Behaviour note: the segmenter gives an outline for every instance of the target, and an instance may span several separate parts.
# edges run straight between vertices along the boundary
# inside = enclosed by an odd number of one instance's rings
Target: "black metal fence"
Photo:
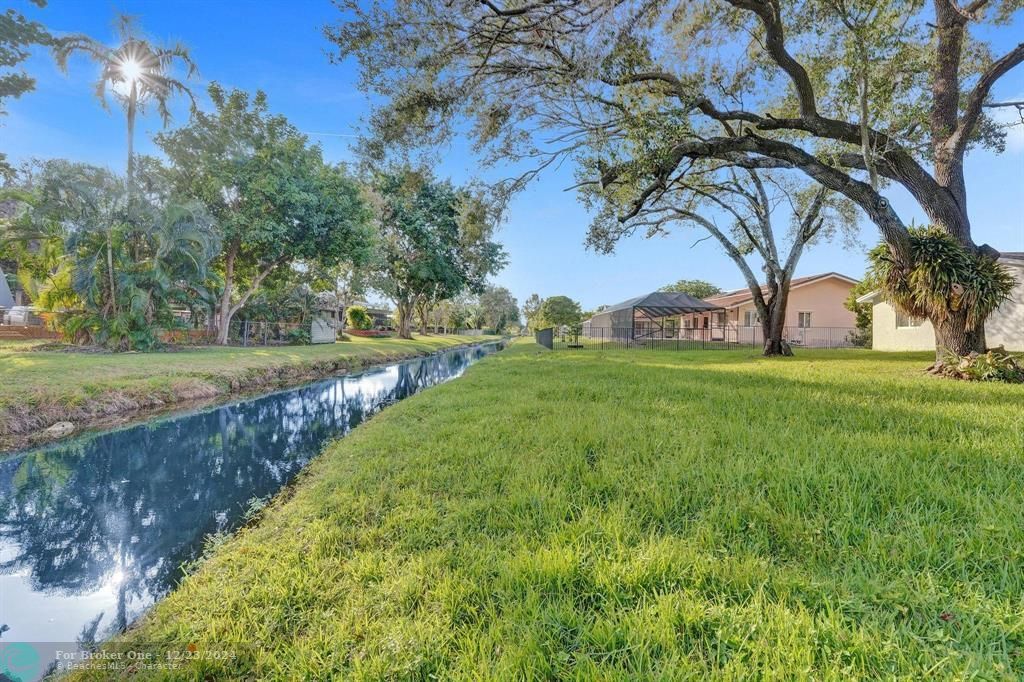
[[[764,345],[764,336],[760,327],[747,327],[726,326],[719,327],[642,330],[631,328],[587,327],[555,329],[553,333],[552,350],[592,350],[636,348],[662,350],[711,350],[758,349]],[[842,327],[785,327],[782,336],[793,348],[801,347],[827,349],[866,347],[858,329]]]

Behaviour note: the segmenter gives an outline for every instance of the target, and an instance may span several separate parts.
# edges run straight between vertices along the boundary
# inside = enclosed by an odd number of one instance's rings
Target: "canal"
[[[501,347],[495,343],[463,348],[200,411],[170,417],[129,428],[97,434],[66,443],[0,458],[0,625],[2,642],[51,642],[87,647],[124,629],[148,607],[169,592],[182,576],[182,565],[200,555],[207,536],[234,531],[254,509],[292,480],[331,439],[337,439],[383,408],[431,386],[457,378],[473,363]]]

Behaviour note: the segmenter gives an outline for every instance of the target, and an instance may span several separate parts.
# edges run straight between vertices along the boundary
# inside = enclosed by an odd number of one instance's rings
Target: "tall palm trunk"
[[[128,191],[130,196],[134,191],[134,131],[138,97],[137,84],[133,81],[130,89],[127,110],[127,161],[126,174]]]

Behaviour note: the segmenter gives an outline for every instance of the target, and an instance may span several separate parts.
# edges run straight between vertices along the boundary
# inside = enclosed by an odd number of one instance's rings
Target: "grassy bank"
[[[418,355],[487,339],[467,336],[425,336],[413,340],[357,338],[339,344],[258,348],[220,347],[189,348],[172,352],[101,354],[32,351],[39,342],[0,341],[0,449],[24,442],[24,437],[59,421],[69,420],[83,426],[109,417],[168,407],[183,401],[217,397],[270,385],[287,384],[376,363]]]
[[[718,679],[965,679],[1016,679],[1024,674],[1024,430],[1024,387],[961,383],[922,376],[928,356],[801,350],[796,358],[765,360],[744,352],[547,352],[522,342],[472,368],[465,377],[394,405],[329,449],[301,478],[292,495],[271,505],[260,522],[232,539],[113,648],[196,652],[181,676],[193,679],[613,679],[711,677]],[[237,659],[209,660],[225,650]]]

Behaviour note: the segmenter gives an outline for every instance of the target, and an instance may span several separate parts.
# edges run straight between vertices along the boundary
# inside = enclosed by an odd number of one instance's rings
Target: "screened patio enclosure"
[[[582,332],[584,336],[600,335],[604,337],[623,339],[675,338],[679,331],[677,316],[724,311],[722,307],[712,304],[684,293],[672,292],[653,292],[609,307],[584,322]]]

